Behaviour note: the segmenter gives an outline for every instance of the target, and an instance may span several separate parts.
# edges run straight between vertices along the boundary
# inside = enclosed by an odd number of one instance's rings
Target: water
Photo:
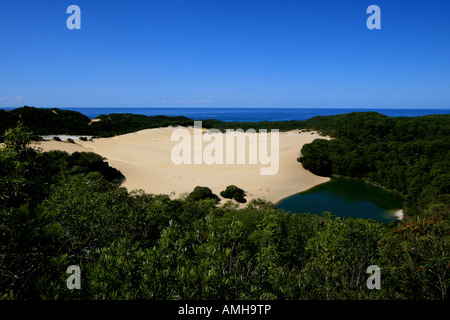
[[[305,120],[315,116],[331,115],[348,113],[352,112],[375,111],[391,117],[398,117],[403,116],[407,117],[422,116],[432,114],[450,114],[450,109],[367,109],[343,108],[339,109],[335,108],[66,108],[72,110],[82,113],[92,119],[97,117],[102,114],[121,113],[127,113],[140,114],[150,116],[158,115],[175,116],[184,116],[197,120],[216,119],[228,122],[234,121],[239,122],[277,121],[300,120]]]
[[[329,182],[315,187],[305,192],[291,196],[279,202],[276,207],[295,213],[305,213],[320,214],[325,211],[331,211],[334,215],[345,218],[357,218],[372,219],[380,222],[384,222],[388,223],[397,218],[393,213],[403,208],[403,198],[395,193],[376,187],[372,186],[360,181],[340,178],[334,178]]]
[[[150,116],[158,115],[175,116],[185,116],[197,120],[216,119],[228,122],[249,122],[272,121],[305,120],[317,116],[332,115],[356,112],[374,111],[392,117],[408,117],[421,116],[433,114],[450,114],[450,109],[387,109],[323,108],[130,108],[126,107],[122,108],[93,108],[61,108],[59,109],[77,111],[93,119],[102,114],[121,113],[128,113],[145,115]],[[1,108],[8,110],[15,108]]]

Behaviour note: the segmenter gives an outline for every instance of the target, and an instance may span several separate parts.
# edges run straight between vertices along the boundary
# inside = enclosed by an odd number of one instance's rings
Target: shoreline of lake
[[[302,192],[295,194],[276,203],[276,207],[288,211],[295,213],[305,213],[320,214],[326,211],[332,212],[335,215],[344,218],[361,218],[387,222],[394,220],[401,220],[405,217],[403,212],[404,198],[397,193],[365,183],[364,181],[356,179],[350,179],[333,177],[330,182],[324,183]]]

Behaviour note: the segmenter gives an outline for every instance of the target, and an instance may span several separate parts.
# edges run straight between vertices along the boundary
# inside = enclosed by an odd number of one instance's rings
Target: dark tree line
[[[108,137],[135,132],[141,130],[153,128],[173,126],[194,126],[194,119],[181,116],[166,116],[162,115],[150,116],[123,113],[117,114],[99,115],[93,123],[87,116],[75,111],[63,110],[56,108],[51,109],[30,107],[27,106],[9,111],[0,109],[0,132],[2,133],[16,125],[19,120],[25,125],[33,131],[36,141],[40,135],[56,135],[60,134],[75,135],[86,135],[98,137]],[[244,130],[251,129],[277,129],[281,131],[293,130],[301,127],[302,121],[279,121],[271,122],[267,121],[259,122],[225,122],[218,120],[203,120],[202,126],[205,128],[215,128],[220,130],[233,129],[240,129]]]
[[[15,109],[8,111],[0,109],[0,132],[3,133],[8,129],[13,128],[19,120],[31,130],[36,135],[66,134],[71,135],[91,135],[93,131],[89,124],[91,120],[87,116],[75,111],[56,109],[58,108],[37,108],[24,106],[24,107]]]
[[[299,160],[305,168],[318,175],[325,176],[337,175],[358,178],[398,191],[407,196],[407,214],[411,216],[440,214],[449,219],[450,193],[450,115],[436,115],[408,118],[392,118],[373,112],[367,113],[353,113],[341,115],[311,118],[304,123],[305,128],[317,130],[334,138],[330,140],[318,139],[302,148]]]

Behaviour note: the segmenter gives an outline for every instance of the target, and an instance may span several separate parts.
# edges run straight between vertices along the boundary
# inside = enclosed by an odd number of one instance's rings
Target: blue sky
[[[25,105],[41,107],[208,107],[403,108],[450,108],[450,0],[328,0],[266,0],[104,0],[0,1],[0,107],[17,107]],[[66,8],[73,3],[81,8],[81,30],[68,30]],[[381,30],[368,30],[366,8],[373,3],[381,8]]]

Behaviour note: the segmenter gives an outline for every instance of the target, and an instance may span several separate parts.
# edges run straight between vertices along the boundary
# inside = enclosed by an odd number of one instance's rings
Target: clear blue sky
[[[0,107],[16,107],[26,105],[41,107],[273,107],[450,108],[450,0],[307,0],[113,0],[109,1],[91,0],[1,0],[0,8]],[[366,8],[373,3],[381,8],[382,30],[368,30]],[[81,30],[68,30],[66,8],[73,3],[81,8]]]

